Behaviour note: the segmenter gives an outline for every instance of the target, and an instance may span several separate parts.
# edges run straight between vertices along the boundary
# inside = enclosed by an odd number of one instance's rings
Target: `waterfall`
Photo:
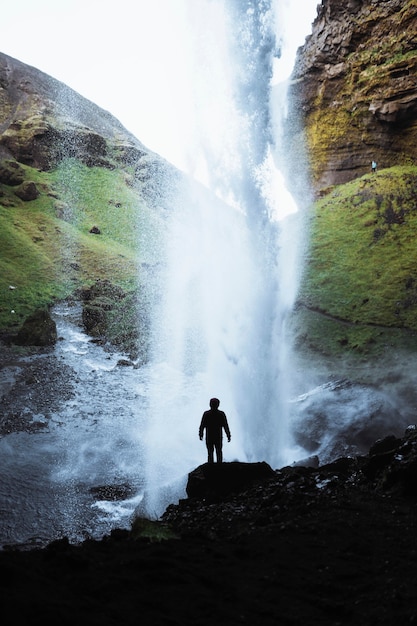
[[[285,1],[263,0],[200,0],[186,3],[187,21],[181,41],[188,51],[189,88],[184,94],[187,124],[184,128],[185,158],[191,181],[178,190],[175,208],[167,219],[165,248],[161,254],[159,283],[160,296],[155,308],[152,337],[152,362],[149,367],[145,473],[147,493],[143,505],[149,515],[160,515],[174,494],[181,496],[187,472],[207,460],[205,445],[198,440],[198,424],[211,396],[219,397],[233,434],[231,443],[224,443],[224,461],[266,461],[276,468],[296,459],[289,430],[289,403],[291,372],[291,347],[285,323],[296,297],[300,262],[299,240],[303,221],[282,174],[281,128],[286,106],[285,85],[297,47],[308,34],[316,4],[314,0]],[[293,17],[304,9],[308,7],[309,23]]]

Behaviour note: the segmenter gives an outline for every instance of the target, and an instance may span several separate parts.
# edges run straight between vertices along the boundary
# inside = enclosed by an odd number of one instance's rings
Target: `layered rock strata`
[[[288,137],[294,150],[303,134],[309,154],[312,179],[317,192],[329,186],[346,182],[371,171],[371,163],[374,159],[380,168],[414,162],[417,152],[417,9],[415,1],[391,0],[323,0],[313,24],[312,33],[299,51],[290,89],[292,109],[288,126]]]

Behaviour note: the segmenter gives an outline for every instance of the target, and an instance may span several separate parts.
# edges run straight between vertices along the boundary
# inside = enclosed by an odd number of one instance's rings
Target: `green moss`
[[[132,538],[136,540],[147,540],[151,542],[159,542],[172,539],[178,539],[178,536],[165,524],[161,522],[139,517],[137,517],[132,524],[131,533]]]
[[[120,169],[89,168],[74,160],[66,160],[53,172],[43,172],[23,166],[27,180],[34,181],[40,192],[39,198],[30,202],[24,202],[15,195],[12,187],[2,185],[0,191],[0,330],[17,328],[29,313],[40,306],[48,305],[71,294],[78,288],[92,283],[103,276],[128,289],[135,289],[140,279],[141,263],[156,263],[160,225],[156,212],[150,210],[135,188],[127,184],[128,174]],[[95,224],[102,234],[96,235],[89,232]]]
[[[343,67],[339,76],[333,77],[322,74],[317,97],[308,103],[308,112],[305,119],[306,138],[310,155],[310,162],[313,184],[320,186],[322,173],[328,169],[331,161],[333,170],[339,159],[344,159],[344,149],[363,151],[368,146],[374,146],[376,141],[374,121],[370,109],[370,103],[398,98],[398,93],[408,93],[413,87],[411,78],[417,71],[417,53],[414,36],[415,0],[410,0],[387,18],[385,6],[375,6],[369,15],[359,13],[354,33],[358,43],[353,52],[343,59]],[[413,129],[396,127],[395,132],[396,150],[391,150],[380,140],[379,159],[390,159],[391,165],[414,162],[415,152],[415,129],[413,124]]]
[[[417,256],[415,252],[415,243],[417,239],[417,167],[398,166],[372,174],[334,188],[327,196],[316,202],[310,220],[310,247],[302,286],[300,292],[300,300],[308,309],[317,311],[335,322],[340,336],[332,339],[332,343],[348,346],[365,345],[383,329],[404,329],[417,332]],[[323,328],[323,337],[329,332]]]

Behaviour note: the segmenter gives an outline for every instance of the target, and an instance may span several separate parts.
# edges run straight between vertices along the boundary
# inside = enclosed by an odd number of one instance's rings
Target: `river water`
[[[45,545],[51,541],[66,536],[74,544],[89,538],[101,538],[115,528],[129,528],[135,514],[143,512],[157,518],[168,505],[185,496],[187,473],[206,460],[205,446],[197,438],[199,418],[195,411],[185,417],[191,426],[187,429],[179,418],[168,431],[161,432],[164,454],[170,454],[172,473],[158,481],[159,467],[154,464],[156,497],[150,492],[147,474],[149,448],[159,445],[150,439],[153,415],[150,406],[151,387],[158,381],[162,406],[173,403],[179,391],[165,387],[163,370],[154,365],[138,367],[121,354],[105,350],[82,331],[81,308],[62,304],[55,307],[52,313],[57,325],[59,340],[53,350],[43,350],[31,356],[22,356],[5,365],[0,373],[0,395],[2,399],[2,418],[15,425],[15,431],[0,437],[0,546],[17,545],[27,548]],[[318,454],[321,463],[344,455],[365,453],[377,437],[393,433],[400,435],[413,418],[403,392],[401,404],[394,390],[340,380],[331,383],[325,374],[319,385],[307,386],[307,393],[295,396],[290,401],[293,430],[298,441],[298,455]],[[248,460],[233,442],[225,445],[225,461]],[[234,433],[236,425],[233,418],[229,421]],[[185,389],[180,399],[186,405]]]
[[[21,371],[28,368],[38,373],[39,392],[34,384],[25,386],[35,391],[29,391],[16,403],[18,413],[28,418],[28,432],[14,432],[0,438],[0,545],[10,544],[39,545],[66,535],[73,543],[89,537],[101,537],[115,527],[129,527],[133,511],[143,497],[143,478],[141,474],[143,452],[141,434],[143,423],[144,385],[140,369],[118,364],[123,355],[107,352],[88,337],[77,323],[81,311],[61,304],[53,313],[60,339],[53,352],[22,358],[20,363],[14,363],[9,377],[4,376],[0,393],[10,392]],[[50,397],[47,390],[52,389],[54,382],[45,363],[52,358],[57,359],[59,370],[67,372],[66,390],[61,401]]]

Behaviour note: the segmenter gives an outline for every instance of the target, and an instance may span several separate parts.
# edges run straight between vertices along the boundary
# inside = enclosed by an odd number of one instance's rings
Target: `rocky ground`
[[[42,549],[29,551],[6,550],[0,553],[0,577],[7,616],[2,618],[2,623],[63,624],[188,624],[197,625],[214,624],[332,624],[389,625],[417,623],[417,550],[415,542],[417,514],[417,433],[411,429],[403,439],[387,438],[375,445],[366,457],[346,458],[319,468],[299,467],[283,468],[273,476],[236,493],[199,498],[189,498],[168,509],[159,523],[132,532],[117,530],[100,541],[89,540],[78,546],[72,545],[64,538]]]
[[[7,341],[0,341],[0,398],[1,402],[0,421],[0,436],[15,432],[34,432],[44,427],[49,417],[49,413],[57,409],[61,403],[70,400],[74,394],[75,377],[71,369],[61,363],[55,355],[52,348],[23,347],[18,348]],[[33,417],[38,414],[43,414],[42,422]],[[40,358],[30,358],[38,355]]]
[[[417,528],[417,429],[410,428],[402,438],[386,437],[372,447],[367,455],[342,458],[325,466],[283,468],[268,477],[234,491],[232,486],[225,492],[222,477],[214,488],[169,507],[159,523],[136,522],[133,531],[117,530],[100,541],[88,540],[80,545],[71,545],[65,537],[41,549],[23,551],[10,547],[0,552],[0,582],[4,599],[3,624],[21,623],[71,625],[83,622],[102,625],[229,624],[384,625],[417,624],[417,549],[415,540]],[[39,367],[48,368],[50,384],[43,389],[43,400],[72,393],[71,377],[60,371],[51,354],[43,365],[29,363],[20,371],[12,369],[23,364],[4,348],[2,359],[14,391],[2,400],[16,405],[2,408],[9,421],[0,424],[3,435],[13,429],[29,430],[36,427],[19,408],[19,396],[27,398],[33,385],[39,392]],[[12,415],[21,419],[9,423]]]

